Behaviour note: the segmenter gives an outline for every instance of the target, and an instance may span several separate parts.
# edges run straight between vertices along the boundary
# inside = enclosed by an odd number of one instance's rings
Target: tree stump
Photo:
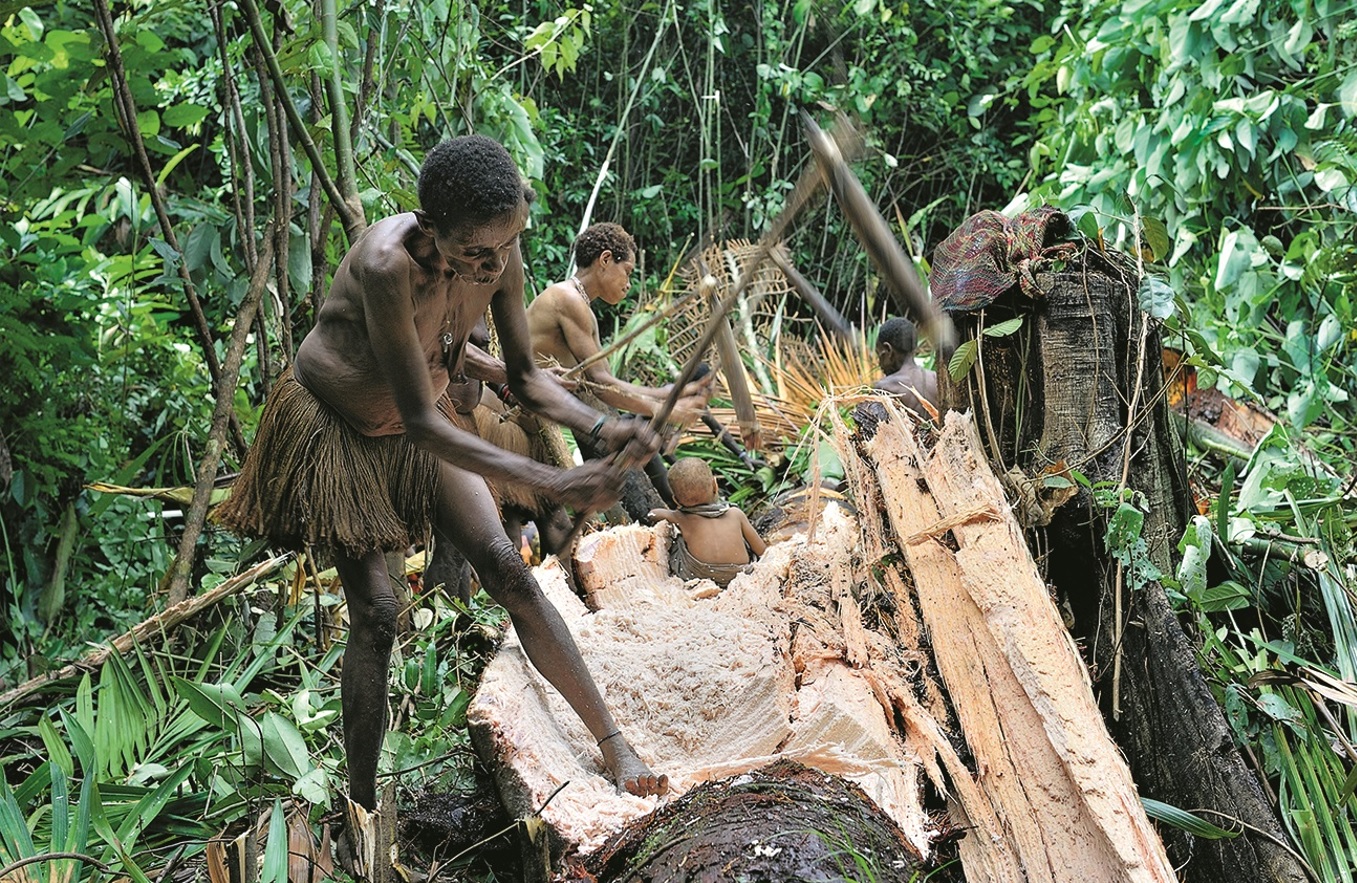
[[[642,823],[622,829],[584,862],[584,874],[567,874],[565,880],[624,879],[645,883],[726,883],[735,879],[747,883],[834,883],[855,878],[882,882],[915,880],[922,863],[918,851],[903,839],[897,826],[855,785],[792,761],[780,760],[758,771],[732,778],[703,784],[645,818]]]
[[[1192,642],[1177,619],[1157,578],[1142,579],[1153,571],[1118,565],[1104,543],[1110,512],[1083,486],[1065,503],[1072,490],[1053,491],[1043,476],[1083,472],[1093,486],[1128,486],[1142,495],[1144,553],[1130,559],[1173,574],[1177,545],[1192,510],[1182,448],[1164,393],[1158,328],[1136,305],[1140,278],[1133,260],[1083,243],[1070,261],[1023,260],[1025,280],[974,312],[953,312],[961,338],[978,341],[979,359],[960,384],[940,373],[940,397],[945,408],[974,411],[985,432],[985,449],[1026,519],[1048,577],[1074,613],[1074,634],[1089,652],[1094,684],[1109,724],[1144,795],[1190,810],[1208,810],[1207,819],[1227,827],[1234,819],[1248,826],[1240,837],[1209,842],[1171,831],[1170,854],[1192,881],[1304,881],[1303,869],[1279,843],[1286,842],[1276,815],[1234,742],[1222,712],[1197,665]],[[1016,335],[989,338],[982,330],[1019,315],[1025,321]]]

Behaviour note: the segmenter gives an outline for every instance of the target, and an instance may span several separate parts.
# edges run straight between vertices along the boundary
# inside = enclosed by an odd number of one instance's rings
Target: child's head
[[[876,353],[881,370],[888,375],[899,370],[909,358],[913,356],[916,346],[916,332],[914,324],[908,318],[896,317],[886,321],[879,330],[876,347]]]
[[[717,485],[711,469],[705,461],[696,457],[681,457],[669,468],[669,480],[676,502],[681,506],[693,506],[714,502],[717,498]]]

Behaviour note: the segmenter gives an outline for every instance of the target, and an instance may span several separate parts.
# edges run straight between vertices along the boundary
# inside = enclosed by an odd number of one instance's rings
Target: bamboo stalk
[[[361,203],[357,211],[346,199],[346,195],[327,171],[324,160],[288,92],[281,67],[269,43],[255,0],[242,0],[242,8],[245,12],[256,44],[263,54],[279,100],[282,104],[294,133],[312,164],[312,170],[318,182],[329,196],[333,209],[338,212],[350,243],[354,242],[367,226],[361,211]],[[107,0],[97,0],[101,4]]]

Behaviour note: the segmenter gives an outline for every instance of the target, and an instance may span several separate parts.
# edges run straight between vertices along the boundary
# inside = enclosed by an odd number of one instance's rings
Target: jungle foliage
[[[414,175],[423,152],[442,138],[474,130],[503,140],[539,193],[524,248],[533,290],[566,273],[569,245],[585,216],[623,222],[643,245],[640,298],[692,249],[715,239],[756,237],[781,206],[806,157],[795,112],[841,109],[864,124],[870,147],[856,170],[923,270],[934,246],[973,210],[1054,202],[1094,238],[1142,256],[1148,275],[1141,297],[1206,384],[1255,401],[1281,417],[1272,435],[1242,463],[1203,457],[1192,468],[1211,506],[1183,542],[1184,568],[1169,578],[1185,614],[1201,624],[1202,656],[1240,740],[1255,753],[1296,844],[1324,880],[1353,880],[1357,653],[1351,484],[1357,356],[1357,16],[1350,0],[1104,0],[1092,3],[1001,0],[607,4],[408,2],[227,4],[59,2],[1,7],[0,230],[0,513],[4,539],[0,686],[14,685],[161,608],[188,502],[94,493],[87,484],[192,488],[213,436],[214,389],[229,388],[234,423],[221,431],[222,473],[235,468],[268,382],[307,331],[334,265],[364,222],[414,207]],[[53,711],[0,706],[0,865],[38,852],[104,850],[93,858],[140,880],[166,844],[208,836],[290,795],[318,815],[329,805],[340,770],[328,673],[336,658],[296,565],[291,580],[225,608],[168,647],[144,648],[48,698]],[[471,672],[456,651],[468,619],[494,616],[434,598],[417,640],[404,648],[394,676],[414,708],[393,734],[388,769],[420,769],[422,780],[453,784],[465,773],[453,735]],[[869,328],[889,308],[838,214],[829,206],[800,218],[790,242],[799,268],[850,318]],[[218,585],[261,551],[209,530],[191,574],[195,591]],[[276,263],[257,317],[236,329],[256,268]],[[224,371],[234,331],[252,331],[238,383]],[[756,478],[727,464],[732,481]]]

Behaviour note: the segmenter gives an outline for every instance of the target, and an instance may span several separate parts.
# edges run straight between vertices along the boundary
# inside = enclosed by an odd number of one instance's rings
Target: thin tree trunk
[[[114,22],[107,0],[95,0],[94,5],[100,28],[106,42],[106,52],[115,99],[115,106],[140,168],[165,241],[181,257],[176,262],[207,367],[211,376],[214,393],[218,398],[232,389],[234,384],[223,387],[222,369],[216,355],[214,338],[186,264],[182,259],[182,251],[137,124],[137,111],[127,80]],[[236,448],[243,455],[246,444],[238,423],[232,413],[229,425]]]
[[[270,77],[294,134],[310,160],[315,178],[330,198],[331,205],[339,214],[350,243],[355,242],[367,226],[359,202],[350,203],[348,197],[328,172],[324,159],[309,132],[287,90],[287,85],[280,65],[272,49],[255,0],[242,0],[242,8],[248,20],[255,43],[264,54]]]
[[[204,526],[222,452],[226,428],[233,415],[234,396],[225,394],[217,396],[210,435],[197,474],[193,500],[185,516],[185,527],[171,571],[169,586],[169,602],[172,606],[186,599],[198,539]],[[265,288],[273,256],[273,239],[270,229],[262,238],[263,246],[235,323],[223,371],[223,379],[227,389],[235,389],[248,337]]]

